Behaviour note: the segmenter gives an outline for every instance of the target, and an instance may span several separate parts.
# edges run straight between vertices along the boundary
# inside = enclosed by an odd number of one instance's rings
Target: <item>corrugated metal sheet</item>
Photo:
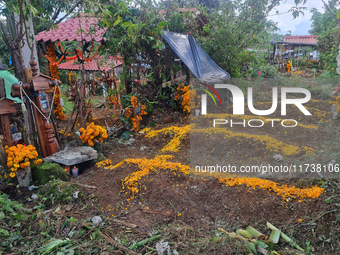
[[[13,100],[18,103],[21,103],[21,101],[20,99],[16,97],[12,97],[11,94],[11,89],[12,85],[16,83],[17,84],[19,83],[18,79],[9,72],[5,70],[1,70],[3,71],[0,71],[0,76],[2,79],[3,77],[5,82],[6,98]]]
[[[317,40],[315,39],[319,36],[317,35],[306,35],[304,36],[284,36],[284,42],[293,43],[298,43],[313,44],[317,44]]]
[[[98,19],[93,17],[87,16],[83,14],[79,16],[68,20],[59,24],[57,29],[53,28],[48,31],[43,31],[39,33],[35,36],[36,41],[41,41],[45,42],[50,41],[54,42],[57,41],[77,41],[79,42],[83,40],[88,42],[93,40],[98,42],[106,39],[103,36],[106,30],[104,29],[100,29],[96,24],[98,23]],[[96,32],[91,35],[89,33],[90,28],[96,29]],[[83,29],[84,31],[83,36],[78,30]]]

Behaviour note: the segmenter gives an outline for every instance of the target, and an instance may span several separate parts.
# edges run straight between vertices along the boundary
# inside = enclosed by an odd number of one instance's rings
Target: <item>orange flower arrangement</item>
[[[55,44],[52,42],[47,45],[47,54],[45,57],[48,59],[49,63],[49,67],[50,75],[53,80],[56,79],[60,80],[58,69],[58,64],[56,60],[55,49]],[[64,116],[62,105],[61,107],[60,103],[61,92],[58,86],[56,89],[54,98],[53,103],[55,107],[54,114],[55,114],[57,119],[61,120],[65,119],[65,114]]]
[[[120,104],[117,96],[115,95],[110,95],[109,97],[108,95],[107,102],[107,107],[112,109],[113,108],[115,109],[120,106]]]
[[[131,106],[131,107],[126,108],[124,115],[124,116],[126,119],[130,119],[131,123],[133,126],[133,130],[135,131],[139,131],[140,129],[140,122],[142,119],[141,115],[145,115],[148,113],[145,111],[146,107],[145,105],[141,105],[138,101],[138,99],[136,96],[132,96],[130,100]],[[135,109],[133,109],[138,107],[141,107],[141,111],[139,114],[135,114]]]
[[[49,63],[49,67],[50,75],[52,79],[56,79],[60,80],[58,69],[58,65],[56,65],[57,61],[56,60],[55,50],[55,46],[54,42],[50,42],[47,46],[47,54],[44,56],[48,59]]]
[[[77,75],[77,74],[72,72],[71,70],[68,75],[69,83],[70,85],[72,82],[72,76],[75,76],[76,79]]]
[[[78,131],[82,132],[82,134],[80,137],[83,143],[87,143],[91,146],[94,146],[94,143],[99,141],[101,142],[108,137],[106,128],[96,125],[95,126],[93,122],[89,125],[88,125],[86,129],[82,128]]]
[[[65,119],[65,114],[64,116],[62,105],[61,107],[60,103],[61,92],[58,86],[56,89],[56,90],[53,103],[55,105],[56,109],[54,110],[54,114],[55,114],[57,119],[61,120]]]
[[[31,165],[30,159],[31,160],[35,160],[38,156],[38,154],[35,147],[31,145],[26,146],[21,144],[18,144],[18,145],[10,147],[7,146],[5,147],[7,155],[8,155],[7,160],[7,166],[10,167],[11,173],[8,175],[12,178],[16,176],[15,171],[16,171],[20,168],[23,169]],[[42,162],[41,158],[34,161],[35,165],[39,164]]]
[[[182,86],[182,84],[179,84],[177,88],[177,93],[175,97],[176,102],[181,100],[181,105],[184,112],[190,113],[190,102],[194,102],[193,98],[196,96],[196,92],[194,91],[193,90],[191,94],[190,91],[190,87],[188,86]],[[194,105],[193,106],[194,108]]]
[[[285,72],[288,72],[288,74],[291,70],[292,65],[290,60],[288,60],[286,66]]]

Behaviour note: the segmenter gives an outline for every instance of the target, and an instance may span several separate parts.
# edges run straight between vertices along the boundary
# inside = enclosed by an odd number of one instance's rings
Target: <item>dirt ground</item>
[[[250,225],[258,228],[266,234],[270,234],[265,226],[269,222],[281,229],[299,242],[300,246],[306,247],[306,241],[310,242],[315,254],[336,254],[335,247],[325,244],[322,237],[338,231],[332,204],[326,203],[325,199],[331,195],[328,190],[318,199],[294,199],[287,201],[267,190],[257,189],[250,189],[244,186],[228,187],[220,183],[215,177],[194,175],[195,174],[175,176],[172,172],[163,170],[154,172],[147,177],[140,180],[140,188],[143,192],[138,194],[135,199],[129,199],[130,194],[125,195],[122,189],[122,180],[128,175],[138,170],[138,166],[126,164],[116,169],[110,170],[94,166],[89,168],[74,181],[84,184],[99,186],[93,193],[98,199],[98,208],[107,220],[117,219],[139,226],[131,229],[131,235],[125,238],[132,240],[138,237],[142,239],[157,228],[166,229],[169,236],[164,239],[171,242],[180,254],[236,254],[244,249],[235,242],[229,242],[221,246],[220,234],[216,227],[221,227],[228,231],[232,232]],[[146,139],[143,134],[135,136],[136,142],[131,146],[125,146],[114,141],[105,143],[103,147],[103,154],[115,164],[127,158],[152,158],[160,154],[167,154],[175,156],[171,161],[189,165],[190,157],[189,153],[190,139],[189,135],[182,142],[180,151],[173,153],[163,153],[159,152],[169,140],[170,135],[160,135],[155,138]],[[322,148],[321,140],[330,139],[325,128],[317,122],[323,121],[327,122],[330,118],[330,103],[314,101],[307,105],[310,110],[318,109],[318,115],[310,119],[300,119],[299,123],[306,125],[317,125],[318,129],[299,127],[292,130],[289,136],[282,131],[282,127],[261,129],[256,131],[256,135],[268,135],[287,144],[296,144],[309,146],[316,150]],[[267,162],[272,162],[273,153],[262,145],[262,152],[248,156],[246,161],[240,158],[241,147],[251,151],[252,146],[259,148],[261,144],[251,143],[245,138],[237,148],[238,143],[230,139],[229,147],[234,149],[236,156],[231,158],[236,162],[240,160],[245,164],[252,161],[248,159],[263,157],[263,152],[267,150],[268,158]],[[311,179],[287,179],[280,181],[280,184],[295,185],[299,187],[308,187],[322,182]],[[153,128],[158,130],[172,125],[183,126],[190,123],[188,119],[183,122],[183,117],[174,118],[177,123],[160,124]],[[159,123],[168,118],[168,114],[157,115],[153,120]],[[118,236],[121,232],[121,228],[110,228],[112,236]],[[292,161],[302,158],[305,153],[300,153],[287,158]],[[250,133],[250,129],[236,127],[233,132]],[[203,245],[203,241],[197,242],[208,237],[213,240]],[[286,244],[280,242],[278,250],[287,248]],[[334,180],[332,185],[339,185],[338,180]],[[147,146],[146,150],[140,151],[141,146]],[[299,115],[296,108],[293,115]],[[174,224],[181,230],[174,230]],[[273,118],[278,116],[269,116]]]
[[[339,228],[334,203],[328,203],[326,199],[339,193],[340,185],[338,179],[323,181],[315,179],[285,179],[277,181],[281,185],[294,185],[300,188],[310,187],[314,185],[323,185],[327,190],[317,199],[306,198],[302,199],[296,198],[285,200],[269,190],[247,188],[245,185],[229,187],[223,184],[213,175],[197,175],[192,172],[188,175],[172,171],[162,170],[154,171],[149,175],[140,179],[138,187],[141,191],[131,200],[131,194],[122,188],[123,179],[140,169],[136,164],[125,164],[113,170],[91,164],[80,165],[81,175],[70,178],[72,182],[98,187],[96,189],[80,187],[82,197],[79,202],[75,203],[71,211],[67,210],[67,204],[62,203],[61,210],[64,216],[71,216],[77,219],[86,219],[96,216],[101,216],[106,224],[102,231],[113,238],[127,244],[142,240],[153,234],[161,234],[161,240],[169,242],[170,246],[181,254],[249,254],[243,242],[230,238],[217,229],[220,228],[232,232],[251,225],[267,235],[271,235],[265,223],[270,222],[296,241],[302,248],[308,248],[315,254],[339,254],[338,236]],[[302,125],[315,125],[316,129],[299,126],[286,132],[282,127],[265,127],[254,131],[249,128],[235,127],[231,132],[262,136],[266,135],[284,143],[283,148],[287,145],[308,146],[317,151],[324,150],[327,142],[333,139],[328,127],[321,124],[331,121],[330,110],[331,102],[313,100],[307,106],[313,114],[312,118],[301,118],[298,109],[290,109],[290,118],[297,119]],[[161,134],[153,138],[146,138],[144,134],[136,134],[134,143],[129,146],[119,143],[119,138],[110,138],[102,145],[102,152],[105,158],[111,160],[113,166],[126,159],[144,158],[151,159],[158,155],[171,155],[175,157],[169,161],[190,165],[190,148],[193,144],[188,134],[182,141],[178,152],[159,152],[173,136],[169,134]],[[273,155],[282,151],[275,152],[258,140],[242,136],[225,139],[226,148],[231,148],[228,160],[234,164],[251,164],[259,162],[274,163]],[[156,130],[172,126],[184,127],[190,123],[190,119],[186,115],[164,110],[145,118],[143,123],[146,127],[151,123],[156,123],[150,127]],[[308,159],[304,150],[285,157],[285,162],[289,163]],[[274,248],[282,254],[295,254],[285,241],[280,241]],[[141,254],[158,254],[153,250],[157,242],[153,242],[136,250]],[[113,123],[118,119],[114,113],[109,112],[106,119],[95,119],[96,124]],[[13,193],[13,198],[23,199],[31,196],[32,191],[20,190]],[[53,229],[58,237],[63,234],[56,225]],[[208,125],[213,117],[208,116],[204,120]],[[102,249],[97,254],[113,254]],[[259,108],[267,109],[267,104],[258,104]],[[63,129],[67,123],[61,122],[59,127]],[[118,254],[127,254],[119,250],[114,250]],[[205,146],[210,147],[209,142],[205,140]],[[191,123],[198,122],[193,117]],[[268,118],[280,118],[274,115]]]

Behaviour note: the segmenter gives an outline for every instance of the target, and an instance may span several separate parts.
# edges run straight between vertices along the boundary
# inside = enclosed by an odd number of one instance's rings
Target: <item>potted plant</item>
[[[36,165],[41,163],[43,159],[38,159],[38,154],[35,147],[31,145],[25,146],[27,145],[18,144],[18,145],[10,147],[7,146],[5,147],[7,155],[7,165],[11,171],[9,175],[12,178],[17,177],[19,184],[24,187],[28,187],[32,181],[31,167],[31,163]]]

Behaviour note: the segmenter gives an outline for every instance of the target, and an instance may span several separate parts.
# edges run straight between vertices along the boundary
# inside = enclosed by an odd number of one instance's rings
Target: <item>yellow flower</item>
[[[12,172],[8,175],[12,178],[13,178],[17,175],[13,172]]]

